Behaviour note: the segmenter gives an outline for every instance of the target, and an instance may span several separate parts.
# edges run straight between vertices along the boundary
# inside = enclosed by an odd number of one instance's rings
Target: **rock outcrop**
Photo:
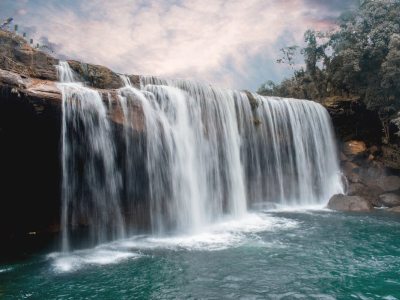
[[[373,210],[373,207],[369,201],[359,196],[348,196],[341,194],[336,194],[330,199],[328,205],[326,206],[330,209],[341,211],[356,211],[365,212]]]

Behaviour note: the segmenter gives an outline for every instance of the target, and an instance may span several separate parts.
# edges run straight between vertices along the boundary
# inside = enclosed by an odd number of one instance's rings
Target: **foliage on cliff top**
[[[390,123],[397,125],[400,134],[400,123],[398,113],[400,109],[400,0],[362,0],[357,7],[352,8],[342,14],[337,21],[337,27],[326,34],[312,30],[305,31],[304,39],[307,46],[299,51],[304,56],[305,68],[294,68],[292,63],[299,52],[297,46],[292,46],[281,49],[283,56],[278,62],[284,63],[293,69],[293,76],[283,80],[279,85],[269,80],[258,89],[258,94],[308,99],[324,102],[333,97],[360,99],[367,108],[377,113],[382,124],[384,135],[384,143],[390,139]]]

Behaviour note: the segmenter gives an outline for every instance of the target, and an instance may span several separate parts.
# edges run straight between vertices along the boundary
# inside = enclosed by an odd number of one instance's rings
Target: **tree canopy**
[[[259,88],[258,94],[307,99],[322,102],[331,97],[359,99],[368,109],[377,113],[382,124],[384,133],[384,143],[390,139],[389,130],[391,122],[397,126],[400,133],[400,0],[361,0],[357,5],[343,13],[338,19],[336,28],[326,33],[310,30],[306,31],[304,35],[305,46],[300,52],[304,58],[305,66],[297,70],[293,65],[294,57],[298,46],[292,46],[281,49],[285,57],[277,61],[286,64],[293,70],[293,76],[284,80],[278,85],[269,80]]]

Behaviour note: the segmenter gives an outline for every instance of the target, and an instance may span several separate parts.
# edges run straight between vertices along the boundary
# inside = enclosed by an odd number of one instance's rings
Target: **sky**
[[[304,45],[303,34],[308,29],[327,31],[335,25],[336,18],[351,4],[353,0],[116,0],[112,1],[100,0],[0,0],[0,19],[14,18],[13,24],[19,24],[19,33],[26,32],[28,38],[33,38],[35,43],[51,46],[57,54],[53,55],[63,60],[70,59],[106,66],[118,73],[190,79],[228,88],[240,90],[245,89],[255,92],[261,84],[268,80],[279,82],[290,75],[290,71],[282,65],[277,64],[276,60],[280,58],[279,48],[294,45]]]

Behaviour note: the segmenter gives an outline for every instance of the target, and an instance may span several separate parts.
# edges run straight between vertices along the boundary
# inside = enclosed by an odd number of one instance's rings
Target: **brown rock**
[[[370,202],[359,196],[348,196],[341,194],[336,194],[329,200],[328,207],[330,209],[342,211],[369,211],[373,210],[373,207]]]
[[[350,183],[348,190],[347,195],[352,196],[359,195],[365,187],[365,186],[359,183],[352,183],[351,185]]]
[[[27,44],[25,39],[11,32],[0,30],[0,68],[22,74],[32,77],[50,80],[56,80],[57,78],[56,65],[58,64],[58,60],[46,53],[37,49],[31,47]]]
[[[351,141],[344,143],[343,148],[345,155],[355,155],[360,154],[366,151],[367,149],[365,143],[361,141]]]
[[[400,177],[396,176],[390,176],[388,177],[380,178],[376,180],[377,185],[385,192],[388,192],[398,190],[400,189]]]
[[[381,201],[385,206],[389,207],[393,207],[400,206],[400,196],[396,194],[392,193],[384,193],[386,194],[381,194],[379,197]]]
[[[387,147],[382,147],[383,155],[384,162],[388,167],[396,169],[400,169],[400,150]]]
[[[358,168],[358,166],[354,163],[350,162],[346,162],[343,166],[343,172],[347,173],[351,173],[354,170]]]
[[[254,109],[258,108],[259,104],[258,102],[250,92],[246,90],[243,90],[243,91],[246,95],[248,97],[251,108]]]
[[[387,211],[396,213],[400,213],[400,206],[399,206],[392,208],[387,210]]]
[[[106,67],[98,65],[94,65],[72,60],[68,60],[67,62],[80,78],[79,79],[84,82],[88,82],[91,86],[102,89],[117,89],[123,86],[120,76]]]
[[[130,80],[133,86],[137,88],[138,89],[140,89],[141,88],[140,83],[140,76],[136,75],[128,75],[128,77]]]
[[[339,156],[340,154],[340,162],[344,162],[348,160],[347,156],[342,152],[340,152]]]
[[[362,183],[364,180],[362,176],[358,174],[354,173],[349,173],[351,174],[347,175],[348,180],[353,183]]]
[[[382,207],[383,205],[380,200],[379,197],[380,193],[381,194],[385,192],[379,187],[375,181],[370,181],[366,183],[368,184],[368,186],[360,187],[357,191],[357,195],[362,197],[371,203],[373,206],[378,207]]]

